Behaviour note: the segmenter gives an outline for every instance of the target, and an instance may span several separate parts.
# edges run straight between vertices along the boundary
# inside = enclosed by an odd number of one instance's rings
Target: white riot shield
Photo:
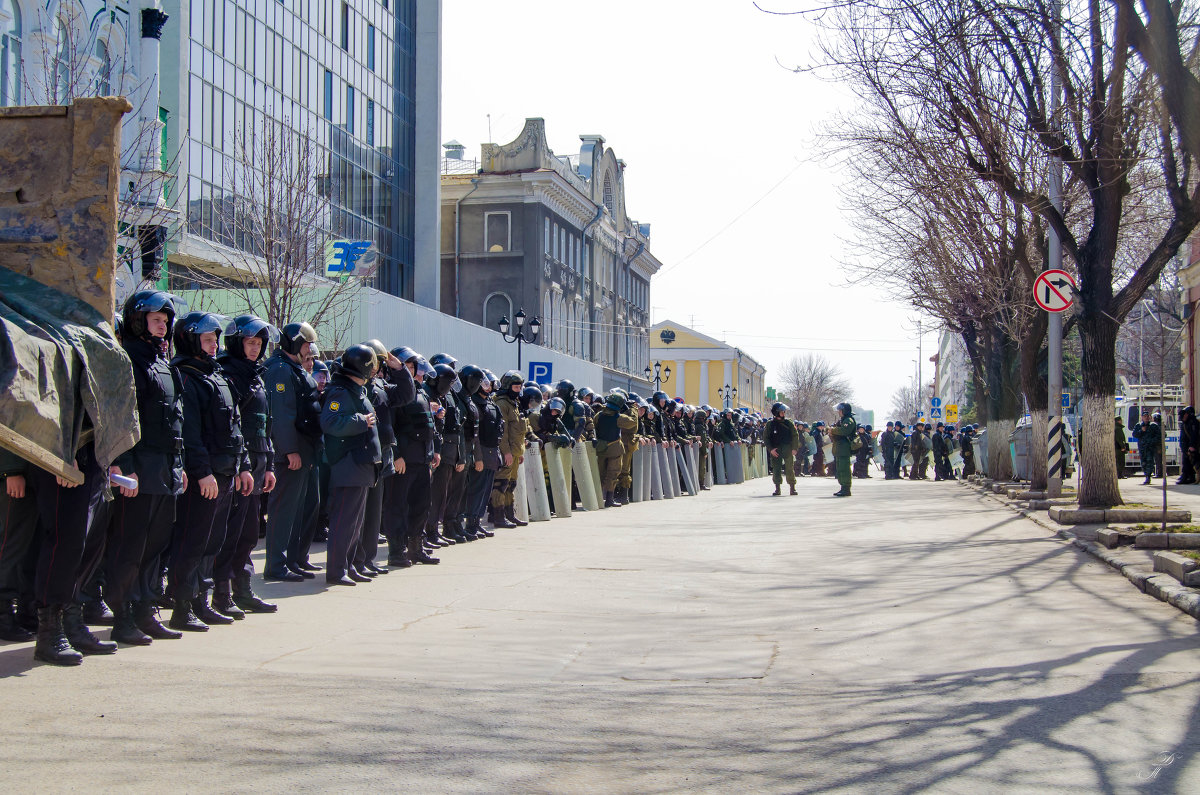
[[[597,454],[594,445],[590,442],[579,442],[584,446],[589,465],[589,470],[593,484],[594,492],[597,496],[597,506],[599,507],[603,500],[603,489],[599,471],[598,460]]]
[[[530,515],[528,497],[528,488],[527,479],[524,470],[528,461],[528,456],[526,456],[525,461],[520,464],[516,473],[514,493],[514,514],[517,519],[527,522],[530,521]]]
[[[706,452],[707,458],[707,465],[705,468],[705,485],[710,488],[714,487],[715,482],[714,478],[713,451],[710,447]]]
[[[631,489],[631,496],[634,502],[639,502],[646,499],[643,479],[645,464],[645,456],[642,448],[639,444],[634,450],[632,458],[632,469],[631,476],[632,480]]]
[[[542,461],[541,445],[533,442],[525,452],[524,460],[520,467],[526,487],[530,521],[550,521],[551,515]]]
[[[689,446],[689,458],[692,474],[693,472],[694,484],[699,492],[700,489],[699,472],[699,449],[702,442],[696,442]]]
[[[557,518],[567,518],[571,516],[571,488],[568,476],[570,469],[570,447],[560,447],[552,443],[547,445],[545,452],[547,470],[549,474],[554,513]]]
[[[655,442],[646,448],[648,466],[651,476],[651,487],[650,494],[652,500],[659,500],[664,499],[664,493],[658,451],[659,444]]]
[[[741,454],[736,443],[725,443],[724,445],[726,472],[726,479],[729,484],[734,485],[743,482],[741,470]]]
[[[744,444],[740,446],[740,450],[742,462],[742,477],[743,481],[754,477],[753,473],[749,465],[749,446]]]
[[[677,456],[678,447],[672,448],[664,448],[665,463],[667,470],[670,474],[670,481],[672,492],[674,497],[681,497],[683,493]]]
[[[668,449],[665,443],[658,443],[656,447],[659,477],[662,488],[662,494],[664,499],[673,499],[675,495],[671,468],[668,464],[667,453]]]
[[[713,446],[710,451],[711,463],[710,469],[714,472],[715,483],[718,485],[727,485],[728,481],[725,469],[724,443],[718,442],[714,442]]]
[[[677,464],[677,468],[681,474],[682,484],[688,496],[695,496],[697,492],[691,481],[691,476],[687,461],[685,454],[685,450],[682,446],[675,449]]]
[[[592,459],[596,458],[594,449],[589,442],[581,440],[571,449],[571,470],[580,495],[582,510],[589,511],[599,510],[600,506],[592,477],[592,466],[589,462],[588,450],[592,451]]]

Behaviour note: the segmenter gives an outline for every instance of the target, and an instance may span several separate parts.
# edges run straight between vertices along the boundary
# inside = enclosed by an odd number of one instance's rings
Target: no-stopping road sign
[[[1035,281],[1033,289],[1033,296],[1037,304],[1045,311],[1055,313],[1062,312],[1071,307],[1074,302],[1073,292],[1077,286],[1073,276],[1064,270],[1053,269],[1042,272]]]

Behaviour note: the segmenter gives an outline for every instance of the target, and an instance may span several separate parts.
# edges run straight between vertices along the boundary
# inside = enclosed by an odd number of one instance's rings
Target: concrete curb
[[[1173,577],[1168,574],[1155,572],[1151,567],[1120,559],[1116,553],[1095,542],[1081,538],[1069,529],[1058,526],[1034,512],[998,498],[988,490],[979,489],[984,496],[994,499],[1024,517],[1050,531],[1058,538],[1068,542],[1117,570],[1142,592],[1171,605],[1194,618],[1200,620],[1200,591],[1182,585]]]

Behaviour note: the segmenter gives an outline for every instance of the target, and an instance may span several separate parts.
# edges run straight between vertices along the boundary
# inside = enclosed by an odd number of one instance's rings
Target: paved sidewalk
[[[17,791],[78,789],[278,791],[382,788],[407,791],[653,792],[658,791],[850,792],[1048,790],[1067,792],[1196,791],[1200,786],[1200,658],[1195,621],[1131,587],[1108,567],[984,495],[952,483],[855,481],[853,499],[833,500],[834,480],[800,479],[800,497],[769,497],[770,481],[760,480],[666,503],[639,504],[531,526],[444,551],[442,565],[392,573],[371,584],[323,593],[321,581],[261,588],[281,600],[280,613],[86,662],[76,670],[33,665],[31,646],[0,645],[0,713],[7,717],[0,753],[0,781]]]

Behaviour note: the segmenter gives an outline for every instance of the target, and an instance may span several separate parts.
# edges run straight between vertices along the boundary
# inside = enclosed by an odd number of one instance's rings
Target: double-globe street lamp
[[[732,401],[736,399],[738,391],[736,387],[731,387],[728,383],[720,393],[724,403],[724,408],[728,409],[732,407]]]
[[[539,332],[541,323],[538,317],[533,317],[529,324],[530,336],[526,337],[524,328],[527,316],[521,308],[515,315],[516,331],[511,338],[509,334],[510,324],[507,316],[503,316],[498,323],[498,328],[504,340],[508,343],[516,342],[518,353],[518,372],[522,367],[522,360],[521,349],[522,343],[534,343]]]
[[[649,365],[644,370],[645,377],[647,381],[653,381],[655,386],[655,391],[661,391],[661,385],[662,381],[669,381],[672,372],[670,367],[662,368],[661,363],[656,361],[653,366],[653,371]]]

